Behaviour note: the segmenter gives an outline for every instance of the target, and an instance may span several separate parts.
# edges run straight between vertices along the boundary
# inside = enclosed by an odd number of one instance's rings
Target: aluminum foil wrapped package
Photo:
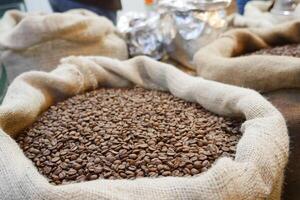
[[[144,13],[129,12],[122,16],[120,18],[117,25],[118,29],[125,35],[129,51],[130,56],[133,57],[139,55],[146,55],[158,60],[162,58],[165,52],[164,50],[162,34],[160,30],[160,15],[156,13],[151,13],[147,15]]]
[[[225,8],[230,4],[230,0],[160,0],[157,4],[161,19],[161,31],[163,35],[165,48],[170,56],[172,58],[178,61],[188,67],[194,68],[192,63],[193,57],[197,50],[213,40],[222,32],[227,28]]]

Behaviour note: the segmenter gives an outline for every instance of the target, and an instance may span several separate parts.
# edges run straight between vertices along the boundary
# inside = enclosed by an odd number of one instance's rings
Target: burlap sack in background
[[[274,0],[253,0],[255,1],[250,1],[246,4],[243,16],[237,13],[236,13],[232,15],[228,18],[229,25],[236,27],[271,27],[278,24],[291,20],[296,19],[300,17],[300,5],[297,6],[293,14],[293,16],[277,15],[270,13],[270,9],[272,5],[273,1]],[[299,0],[297,0],[298,2],[299,4]]]
[[[198,51],[194,57],[194,62],[196,66],[197,74],[202,77],[207,79],[254,89],[260,91],[270,91],[285,88],[300,88],[300,58],[296,58],[287,56],[260,55],[240,56],[241,55],[264,48],[291,43],[300,43],[300,21],[293,21],[270,28],[242,29],[234,29],[225,33],[216,40]]]
[[[281,114],[267,101],[255,91],[206,80],[188,75],[170,65],[159,62],[146,57],[136,57],[126,61],[120,61],[103,57],[70,57],[62,60],[61,66],[49,73],[43,72],[32,72],[24,73],[13,81],[0,108],[0,197],[4,199],[60,200],[105,199],[172,199],[235,200],[280,199],[284,168],[288,159],[289,142],[285,122]],[[85,91],[95,89],[99,87],[128,87],[134,84],[148,88],[169,91],[174,95],[188,101],[197,102],[210,111],[223,115],[232,116],[244,116],[246,120],[242,127],[243,136],[238,143],[235,160],[222,157],[207,171],[197,176],[191,177],[139,178],[135,180],[98,180],[81,183],[56,186],[52,185],[39,173],[30,160],[25,157],[22,151],[13,139],[23,129],[33,123],[40,113],[56,102]]]
[[[72,55],[99,55],[122,59],[128,58],[127,51],[127,47],[125,42],[119,35],[116,29],[108,19],[98,16],[90,11],[78,9],[80,10],[72,10],[65,13],[44,14],[40,13],[24,13],[15,10],[6,12],[3,18],[0,22],[0,48],[1,60],[7,68],[9,80],[11,80],[22,72],[28,71],[34,69],[39,70],[50,71],[58,65],[60,58]]]

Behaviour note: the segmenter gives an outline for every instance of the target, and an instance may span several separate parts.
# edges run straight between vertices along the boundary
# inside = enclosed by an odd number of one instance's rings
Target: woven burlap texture
[[[270,28],[240,29],[234,29],[225,33],[216,40],[198,51],[194,57],[194,61],[198,75],[204,78],[221,82],[254,89],[261,91],[270,91],[285,88],[300,88],[300,58],[285,56],[263,55],[239,56],[247,53],[261,49],[290,43],[300,43],[300,21],[293,21]]]
[[[143,56],[124,61],[102,57],[72,57],[64,58],[56,69],[50,72],[27,72],[16,78],[10,86],[2,104],[0,108],[0,195],[1,199],[63,200],[104,199],[182,199],[225,200],[280,199],[284,169],[288,159],[289,141],[285,121],[280,112],[276,109],[256,91],[228,85],[191,76],[168,64],[162,63]],[[217,114],[229,116],[243,116],[247,119],[242,126],[243,135],[238,144],[235,159],[221,157],[208,171],[197,176],[189,177],[141,178],[134,180],[98,180],[81,183],[56,186],[49,184],[46,179],[39,173],[30,160],[26,158],[14,139],[21,130],[33,123],[40,113],[56,102],[85,91],[103,87],[130,87],[135,84],[150,89],[169,91],[174,95],[187,101],[197,102],[207,109]]]
[[[35,69],[36,70],[50,71],[58,65],[61,58],[73,55],[95,55],[106,56],[121,59],[127,59],[128,57],[126,44],[116,29],[110,21],[104,17],[99,16],[87,10],[79,9],[70,11],[63,13],[53,13],[49,14],[37,13],[25,13],[14,10],[6,12],[0,23],[0,48],[1,60],[7,68],[8,77],[10,81],[23,72]]]

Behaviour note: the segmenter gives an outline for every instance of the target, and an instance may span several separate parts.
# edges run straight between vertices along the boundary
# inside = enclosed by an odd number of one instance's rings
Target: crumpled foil
[[[218,35],[227,28],[225,8],[230,4],[231,0],[158,0],[156,6],[155,12],[149,13],[148,14],[131,12],[120,17],[117,26],[120,31],[125,35],[128,46],[130,56],[146,55],[156,59],[161,59],[167,51],[168,55],[187,67],[193,68],[193,57],[197,50],[215,39]]]
[[[165,48],[170,57],[190,68],[194,68],[192,62],[194,54],[196,53],[198,49],[204,46],[213,40],[222,32],[227,28],[225,8],[230,4],[230,0],[158,0],[158,11],[161,17],[161,31],[163,35]]]
[[[118,29],[124,34],[126,39],[130,56],[133,57],[139,55],[146,55],[158,60],[162,58],[165,52],[164,50],[162,34],[160,30],[160,15],[152,12],[149,16],[144,13],[129,12],[122,16],[120,18],[117,25]]]
[[[166,10],[179,11],[190,11],[194,10],[209,11],[214,10],[223,9],[229,6],[231,2],[231,0],[158,0],[158,3],[157,3],[160,10],[162,9]]]

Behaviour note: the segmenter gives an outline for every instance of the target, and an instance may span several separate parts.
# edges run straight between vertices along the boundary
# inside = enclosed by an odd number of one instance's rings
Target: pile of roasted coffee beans
[[[256,51],[245,55],[274,55],[285,56],[300,57],[300,44],[289,44],[287,45],[282,46],[278,46],[271,48],[267,48]]]
[[[101,89],[72,97],[51,107],[45,112],[40,117],[32,126],[19,135],[17,141],[27,157],[31,159],[40,172],[47,177],[52,184],[62,184],[70,182],[76,182],[99,179],[133,179],[139,177],[184,176],[196,175],[208,169],[216,159],[222,156],[234,157],[237,143],[241,136],[239,129],[241,124],[240,120],[227,119],[216,115],[206,110],[197,104],[186,102],[168,93],[135,87],[130,89]]]

